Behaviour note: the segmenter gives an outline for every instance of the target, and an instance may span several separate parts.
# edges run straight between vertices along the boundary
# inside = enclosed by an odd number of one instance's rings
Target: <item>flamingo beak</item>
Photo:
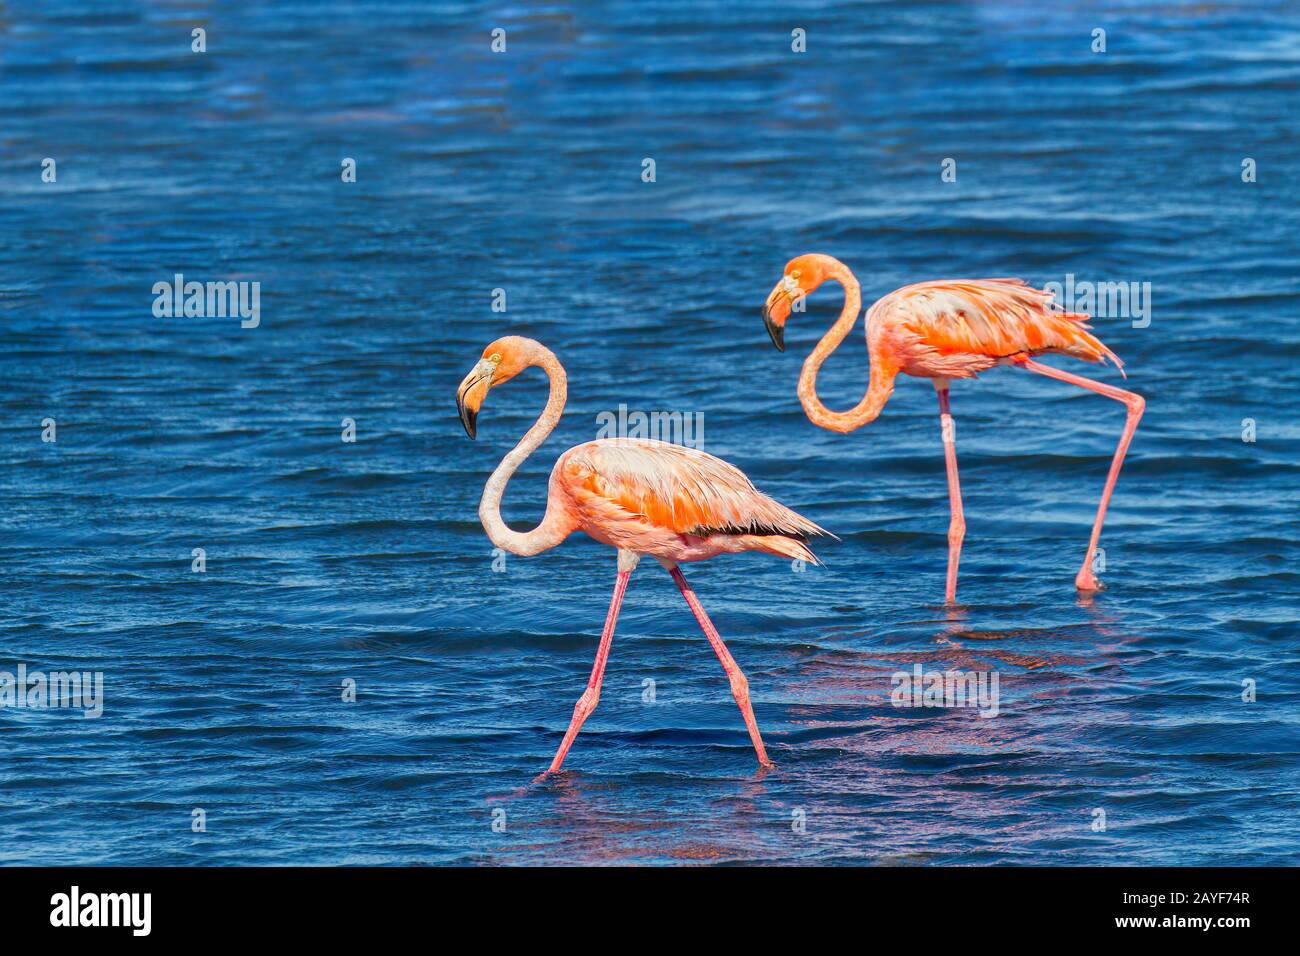
[[[472,440],[476,438],[477,416],[490,385],[495,366],[485,361],[480,361],[460,384],[457,395],[457,404],[459,416],[468,436]]]
[[[777,285],[769,296],[763,309],[763,321],[774,346],[781,352],[785,351],[784,336],[784,324],[790,312],[790,298],[783,281]]]

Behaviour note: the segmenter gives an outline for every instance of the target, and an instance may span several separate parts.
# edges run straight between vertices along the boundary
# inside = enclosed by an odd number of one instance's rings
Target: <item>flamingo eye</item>
[[[494,364],[498,364],[502,361],[502,357],[500,353],[494,353],[489,357],[488,361]]]

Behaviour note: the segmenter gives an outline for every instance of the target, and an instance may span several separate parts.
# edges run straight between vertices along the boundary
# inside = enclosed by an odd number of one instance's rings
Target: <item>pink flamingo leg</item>
[[[950,412],[949,389],[946,385],[940,386],[936,384],[941,418],[941,431],[944,448],[950,502],[951,518],[948,534],[949,552],[945,596],[945,604],[956,604],[956,588],[961,548],[965,532],[965,527],[955,447],[955,426]]]
[[[586,719],[597,706],[604,673],[610,650],[616,622],[632,569],[619,570],[601,638],[587,687],[576,703],[569,727],[547,772],[552,773],[559,770],[573,742]]]
[[[697,596],[684,577],[679,567],[673,566],[670,571],[703,631],[721,662],[728,677],[733,696],[740,707],[761,767],[770,768],[775,766],[768,758],[751,705],[747,679],[725,645],[703,608]]]
[[[1094,591],[1102,589],[1091,567],[1109,502],[1127,451],[1145,407],[1145,399],[1137,394],[1026,359],[1019,363],[1025,368],[1043,375],[1070,383],[1124,403],[1127,408],[1126,424],[1113,459],[1097,512],[1088,547],[1082,566],[1076,577],[1076,587],[1083,591]]]

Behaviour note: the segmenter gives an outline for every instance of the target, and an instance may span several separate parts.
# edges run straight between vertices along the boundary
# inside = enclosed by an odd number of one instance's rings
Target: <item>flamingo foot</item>
[[[1103,590],[1103,586],[1093,573],[1090,568],[1084,567],[1078,572],[1075,582],[1076,587],[1079,591],[1088,592],[1098,592]]]

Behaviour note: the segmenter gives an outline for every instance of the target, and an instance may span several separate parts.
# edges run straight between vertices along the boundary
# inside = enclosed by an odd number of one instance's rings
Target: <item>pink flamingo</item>
[[[812,423],[843,434],[875,420],[890,396],[899,372],[932,380],[938,396],[950,501],[949,552],[945,600],[955,604],[959,556],[965,531],[948,390],[952,379],[971,378],[992,366],[1010,364],[1084,388],[1124,403],[1128,411],[1125,426],[1112,462],[1076,587],[1085,592],[1101,590],[1092,565],[1107,507],[1129,445],[1146,404],[1143,396],[1032,361],[1035,356],[1056,352],[1095,363],[1110,359],[1124,374],[1121,360],[1088,330],[1087,315],[1055,310],[1050,293],[1032,288],[1019,279],[939,280],[905,286],[880,299],[866,313],[866,334],[870,365],[869,385],[862,401],[846,412],[830,411],[816,393],[816,378],[821,365],[851,331],[861,305],[859,284],[849,268],[831,256],[811,253],[791,260],[766,302],[762,316],[775,347],[784,352],[784,326],[793,304],[831,278],[841,284],[846,295],[841,315],[805,361],[798,383],[798,396]]]
[[[503,459],[487,481],[479,508],[480,519],[493,545],[515,555],[531,556],[556,546],[575,530],[617,549],[617,578],[588,685],[577,701],[570,724],[547,773],[558,771],[583,723],[597,705],[618,614],[631,574],[643,554],[653,556],[671,573],[724,669],[762,767],[771,767],[751,706],[747,681],[677,565],[729,552],[757,551],[817,564],[807,545],[810,536],[828,532],[758,491],[742,472],[726,462],[694,449],[653,440],[602,439],[573,447],[560,456],[551,473],[546,511],[540,526],[524,534],[510,529],[500,516],[500,504],[507,482],[526,458],[541,445],[559,421],[567,396],[567,374],[553,353],[535,340],[509,335],[492,343],[459,386],[457,400],[461,419],[471,440],[476,437],[477,416],[486,394],[532,365],[544,369],[550,380],[550,396],[541,417]]]

